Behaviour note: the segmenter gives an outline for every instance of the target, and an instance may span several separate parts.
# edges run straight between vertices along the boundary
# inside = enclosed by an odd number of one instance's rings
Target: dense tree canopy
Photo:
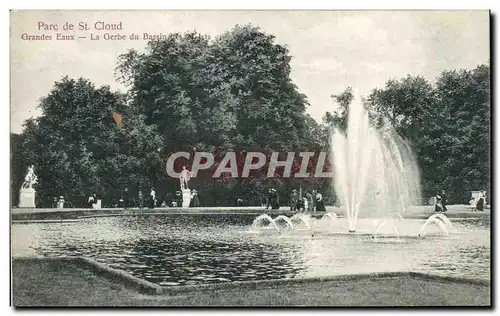
[[[13,205],[17,204],[18,192],[28,165],[34,164],[39,178],[37,189],[38,205],[48,205],[54,196],[63,195],[75,205],[82,205],[88,195],[95,192],[103,198],[105,205],[114,204],[127,186],[134,196],[138,190],[146,191],[155,186],[161,200],[178,189],[178,180],[167,177],[165,163],[170,154],[177,151],[207,151],[216,154],[216,166],[228,151],[238,152],[259,151],[269,154],[273,151],[329,151],[329,131],[333,127],[345,129],[348,106],[354,97],[351,87],[333,97],[332,108],[328,109],[321,124],[306,114],[307,100],[290,78],[290,54],[286,47],[275,43],[274,37],[251,25],[239,26],[213,39],[197,32],[173,33],[163,40],[149,42],[143,54],[133,49],[119,56],[116,71],[117,79],[127,85],[126,95],[110,91],[109,87],[96,87],[86,79],[62,78],[39,103],[43,116],[25,121],[23,133],[11,135]],[[412,144],[422,171],[422,182],[426,198],[442,187],[448,191],[454,203],[468,200],[470,190],[489,189],[489,133],[490,129],[489,66],[482,65],[472,70],[444,71],[434,84],[421,77],[409,75],[398,80],[390,79],[383,88],[375,88],[364,101],[375,126],[389,123]],[[249,203],[258,203],[269,187],[278,188],[285,204],[292,188],[300,184],[307,190],[314,188],[321,190],[325,196],[335,196],[328,179],[267,178],[264,170],[247,179],[222,177],[217,179],[200,175],[192,180],[192,186],[199,190],[202,203],[206,205],[233,205],[237,196]]]
[[[20,158],[16,163],[20,168],[14,171],[17,188],[22,182],[22,176],[28,165],[35,165],[39,181],[37,188],[40,199],[38,203],[45,205],[55,196],[63,196],[74,204],[81,205],[89,194],[96,193],[109,199],[117,199],[117,190],[127,177],[126,185],[144,182],[151,185],[152,177],[150,171],[156,161],[150,155],[157,153],[151,145],[157,137],[139,120],[129,120],[126,125],[119,128],[113,118],[113,113],[119,112],[126,116],[127,111],[122,95],[110,91],[109,87],[96,88],[88,80],[80,79],[76,80],[65,77],[54,85],[52,92],[39,103],[44,115],[26,122],[24,134],[13,139],[14,154]]]
[[[39,194],[45,202],[51,196],[64,195],[76,201],[95,191],[109,199],[117,199],[125,186],[135,191],[153,186],[162,193],[171,193],[178,188],[178,180],[170,178],[165,174],[165,161],[171,153],[182,150],[190,152],[199,151],[213,152],[218,159],[228,152],[262,151],[269,154],[273,151],[321,150],[316,136],[321,127],[305,112],[308,104],[304,95],[300,93],[290,78],[290,56],[286,47],[276,44],[273,37],[252,26],[237,26],[214,39],[195,32],[170,34],[166,40],[149,42],[144,53],[131,50],[119,56],[116,72],[117,78],[129,87],[126,95],[112,94],[107,87],[96,89],[85,79],[74,80],[66,78],[56,83],[52,92],[40,105],[44,115],[32,123],[32,131],[27,128],[24,134],[29,135],[22,143],[30,143],[27,155],[36,166],[41,180]],[[207,179],[202,176],[192,181],[206,203],[234,203],[235,196],[242,196],[247,200],[259,200],[269,186],[279,186],[286,196],[291,188],[291,180],[281,178],[269,179],[262,173],[248,179]],[[119,130],[113,120],[113,113],[119,113],[124,123]],[[303,183],[322,186],[326,180]],[[20,169],[25,169],[29,158]]]

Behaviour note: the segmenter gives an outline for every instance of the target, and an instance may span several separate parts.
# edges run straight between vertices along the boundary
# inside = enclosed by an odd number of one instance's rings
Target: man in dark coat
[[[293,189],[290,198],[290,210],[292,211],[296,211],[298,207],[299,197],[299,196],[296,189]]]
[[[317,192],[316,195],[316,211],[321,212],[325,212],[326,210],[324,203],[323,198],[321,193]]]
[[[445,212],[447,211],[447,206],[446,208],[447,203],[447,199],[445,190],[442,190],[441,193],[441,197],[442,211]]]
[[[138,205],[140,209],[143,209],[144,205],[144,196],[141,189],[140,191],[139,189],[138,196]]]
[[[122,199],[123,199],[123,207],[125,208],[129,208],[130,206],[130,198],[128,188],[125,188]]]
[[[267,209],[271,206],[272,209],[279,209],[279,201],[277,193],[275,189],[270,189],[268,195],[267,203],[266,208]]]

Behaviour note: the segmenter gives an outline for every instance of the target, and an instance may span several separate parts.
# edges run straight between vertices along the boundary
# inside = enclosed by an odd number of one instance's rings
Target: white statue
[[[32,186],[37,183],[37,177],[34,173],[34,167],[32,164],[28,169],[25,179],[21,187],[20,192],[19,208],[36,208],[35,201],[36,190]]]
[[[181,190],[189,189],[188,188],[188,183],[192,174],[189,170],[188,171],[184,165],[183,168],[183,169],[180,174],[180,184]]]
[[[32,164],[29,168],[28,166],[28,171],[25,177],[25,180],[22,186],[22,188],[27,188],[31,189],[33,186],[33,185],[37,183],[37,179],[38,179],[34,172],[34,167]]]

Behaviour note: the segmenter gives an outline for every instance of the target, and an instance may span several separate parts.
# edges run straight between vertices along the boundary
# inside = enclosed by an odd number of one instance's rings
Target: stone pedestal
[[[35,189],[31,188],[21,188],[20,192],[19,207],[20,208],[35,208],[35,193],[36,193]]]
[[[92,204],[93,209],[101,209],[101,205],[102,201],[101,199],[97,199],[97,202],[94,204]]]
[[[182,208],[188,208],[190,204],[191,198],[191,190],[187,189],[182,189]]]

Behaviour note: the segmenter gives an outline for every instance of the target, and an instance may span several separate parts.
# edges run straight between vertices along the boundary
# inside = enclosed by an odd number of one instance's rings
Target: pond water
[[[490,218],[462,219],[452,220],[454,230],[447,235],[431,224],[423,237],[417,237],[425,219],[404,219],[395,223],[399,236],[391,235],[391,224],[386,225],[387,231],[381,230],[381,235],[374,238],[371,234],[348,234],[344,228],[345,219],[322,220],[310,218],[308,225],[297,225],[296,229],[261,229],[251,228],[256,215],[231,214],[165,214],[159,215],[124,216],[87,218],[77,222],[12,224],[12,256],[85,256],[126,271],[137,277],[165,286],[172,286],[254,280],[313,277],[375,272],[404,271],[426,272],[441,275],[490,280]],[[359,219],[358,226],[369,232],[376,223],[374,219]]]

